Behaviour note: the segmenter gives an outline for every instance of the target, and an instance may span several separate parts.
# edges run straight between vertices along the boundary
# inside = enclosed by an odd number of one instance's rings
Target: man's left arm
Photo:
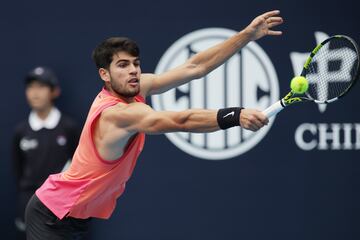
[[[224,41],[206,50],[196,54],[189,59],[183,64],[173,69],[159,75],[151,74],[142,74],[142,95],[145,96],[162,93],[168,90],[186,83],[194,79],[201,78],[225,62],[249,42],[263,37],[267,35],[281,35],[282,31],[275,31],[270,29],[284,22],[280,16],[278,10],[267,12],[257,17],[243,30]]]

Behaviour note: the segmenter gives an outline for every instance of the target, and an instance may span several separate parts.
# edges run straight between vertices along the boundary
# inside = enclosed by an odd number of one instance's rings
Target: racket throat
[[[285,102],[284,104],[283,99],[282,99],[278,101],[263,111],[263,115],[264,114],[269,118],[275,115],[281,111],[286,107]]]

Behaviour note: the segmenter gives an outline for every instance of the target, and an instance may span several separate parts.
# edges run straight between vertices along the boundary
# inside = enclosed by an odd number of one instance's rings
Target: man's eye
[[[128,65],[126,63],[122,63],[117,65],[121,68],[124,68]]]

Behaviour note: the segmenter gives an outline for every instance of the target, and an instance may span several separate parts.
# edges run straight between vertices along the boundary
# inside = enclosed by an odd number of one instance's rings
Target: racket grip
[[[283,105],[281,104],[281,100],[278,101],[263,111],[261,112],[268,118],[269,118],[275,115],[280,112],[280,111],[284,109]]]

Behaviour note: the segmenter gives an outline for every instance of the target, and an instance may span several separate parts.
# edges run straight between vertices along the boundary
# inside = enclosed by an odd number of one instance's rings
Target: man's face
[[[140,61],[138,57],[131,56],[131,55],[125,52],[119,52],[113,55],[113,60],[110,65],[109,69],[110,79],[110,83],[112,90],[121,96],[126,98],[133,97],[139,94],[140,90],[140,78],[141,72],[140,65]]]
[[[49,87],[49,86],[38,81],[33,81],[26,86],[26,96],[28,103],[33,110],[37,111],[41,111],[45,110],[53,105],[53,100],[56,96],[55,91]]]

